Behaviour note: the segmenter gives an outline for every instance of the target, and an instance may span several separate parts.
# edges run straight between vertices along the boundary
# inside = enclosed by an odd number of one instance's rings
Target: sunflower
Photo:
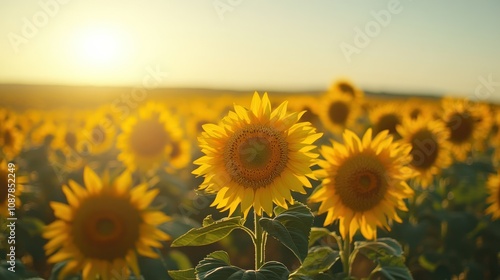
[[[212,123],[219,119],[222,114],[221,113],[222,108],[220,108],[220,104],[216,102],[209,101],[206,97],[195,98],[196,102],[190,102],[189,105],[183,106],[181,107],[182,113],[186,116],[187,128],[187,133],[190,139],[196,140],[197,136],[203,131],[202,125],[209,123]]]
[[[15,189],[14,193],[10,193],[15,196],[15,208],[19,208],[21,205],[21,200],[19,196],[21,195],[24,189],[24,184],[28,182],[28,178],[24,176],[17,176],[17,173],[15,173],[17,177],[12,177],[12,175],[9,176],[10,173],[8,168],[8,164],[4,159],[0,163],[0,183],[3,185],[0,189],[0,216],[9,217],[9,211],[8,207],[9,207],[8,199],[9,194],[8,189],[9,191],[8,185],[13,183],[12,180],[10,182],[9,179],[15,179]]]
[[[309,198],[309,202],[321,202],[318,214],[328,213],[324,222],[325,226],[331,224],[338,219],[340,223],[340,232],[343,238],[351,238],[359,228],[363,236],[368,239],[376,238],[376,226],[383,227],[390,231],[388,220],[401,221],[395,209],[408,211],[403,199],[413,196],[413,191],[406,182],[413,174],[412,170],[406,166],[411,160],[410,152],[411,146],[393,142],[393,137],[388,135],[388,131],[381,132],[372,139],[372,130],[368,129],[361,139],[350,130],[346,130],[343,135],[344,145],[334,141],[332,146],[322,146],[321,153],[326,160],[320,160],[318,164],[321,168],[314,173],[322,179],[322,183]]]
[[[151,202],[158,194],[158,190],[148,190],[147,184],[143,184],[131,189],[132,180],[129,172],[124,172],[110,183],[107,179],[101,180],[90,168],[86,167],[83,174],[84,178],[85,188],[73,181],[69,181],[69,186],[63,185],[63,191],[69,204],[50,202],[57,220],[45,227],[43,237],[49,240],[44,247],[50,263],[68,262],[59,275],[61,279],[66,275],[82,271],[84,279],[111,279],[113,271],[121,272],[130,269],[137,277],[140,273],[137,260],[137,255],[155,258],[159,257],[152,248],[162,248],[161,242],[169,239],[168,235],[155,227],[169,220],[168,216],[159,211],[148,209]]]
[[[347,79],[339,79],[330,86],[329,91],[330,94],[337,95],[337,93],[340,93],[345,95],[354,99],[361,99],[364,97],[364,93],[361,89],[357,88],[354,84]]]
[[[318,115],[319,96],[307,95],[294,95],[287,98],[288,104],[288,108],[293,111],[300,112],[304,111],[300,121],[309,122],[314,126],[320,125],[320,119]]]
[[[492,119],[488,105],[470,102],[466,99],[445,98],[442,102],[442,106],[444,110],[443,119],[450,134],[448,140],[451,143],[452,153],[457,161],[464,161],[466,158],[468,153],[474,148],[480,148],[489,134],[492,123]]]
[[[318,154],[312,151],[317,147],[312,144],[323,134],[317,132],[308,122],[297,123],[304,112],[287,114],[287,101],[284,102],[272,111],[270,101],[266,92],[261,99],[256,91],[253,96],[250,109],[234,104],[234,111],[230,111],[219,124],[204,124],[204,131],[199,138],[199,144],[205,155],[193,162],[201,166],[192,173],[206,178],[199,188],[209,193],[217,193],[212,205],[223,211],[229,210],[230,216],[241,203],[241,211],[245,218],[252,207],[259,216],[263,211],[272,216],[273,202],[281,207],[288,208],[286,201],[293,203],[291,191],[305,193],[303,186],[312,187],[307,177],[315,179],[310,168]]]
[[[490,175],[487,182],[487,187],[489,195],[487,199],[487,201],[490,205],[486,210],[486,214],[492,214],[494,220],[495,219],[499,219],[500,217],[500,169],[499,169],[496,175]]]
[[[403,115],[400,111],[400,105],[396,103],[391,103],[383,105],[376,107],[369,112],[369,116],[373,129],[373,134],[376,135],[385,130],[388,130],[395,140],[399,140],[401,137],[397,131],[397,126],[402,124],[403,119]]]
[[[432,181],[434,176],[440,173],[441,170],[451,165],[452,161],[449,149],[449,144],[446,139],[448,138],[449,134],[444,124],[439,120],[433,120],[422,117],[415,119],[408,118],[403,121],[403,125],[397,127],[398,132],[402,137],[402,141],[411,145],[411,152],[412,160],[409,165],[418,173],[418,177],[414,179],[416,183],[426,189]]]
[[[161,165],[164,161],[168,161],[172,152],[172,143],[183,138],[183,132],[178,126],[178,120],[172,116],[162,105],[155,103],[148,103],[145,107],[140,108],[138,116],[131,116],[122,124],[122,134],[118,135],[117,146],[121,152],[118,157],[132,172],[137,169],[144,171],[155,169]]]
[[[355,122],[360,112],[358,104],[351,97],[344,95],[339,95],[335,96],[329,95],[323,95],[321,99],[319,100],[318,111],[321,120],[324,127],[330,131],[334,133],[339,134],[346,128],[352,128],[352,126]]]
[[[59,120],[56,124],[57,128],[58,128],[55,132],[54,138],[51,143],[51,148],[55,150],[60,150],[68,154],[70,149],[72,151],[77,151],[77,147],[83,125],[82,122],[73,118],[69,118],[65,120]]]
[[[33,129],[30,135],[31,143],[36,146],[42,145],[42,144],[46,143],[50,143],[50,142],[54,137],[58,128],[53,120],[48,119],[44,119],[40,124]]]
[[[109,150],[114,146],[116,135],[116,129],[113,118],[111,115],[104,111],[99,111],[88,118],[82,130],[78,135],[78,140],[77,145],[78,151],[84,151],[95,155],[100,154]]]
[[[491,138],[491,144],[494,148],[495,149],[494,160],[498,164],[500,164],[500,109],[497,108],[495,112],[496,112],[496,125],[494,126],[496,129],[496,131],[494,131],[494,134]]]
[[[410,119],[415,120],[419,118],[423,118],[432,119],[434,118],[433,113],[440,111],[439,105],[424,100],[419,98],[409,98],[403,105],[402,110],[404,113],[403,119],[409,118]]]
[[[0,150],[1,154],[3,154],[5,158],[9,159],[13,159],[20,153],[23,148],[25,135],[22,132],[18,127],[14,119],[10,118],[1,124],[0,133]]]

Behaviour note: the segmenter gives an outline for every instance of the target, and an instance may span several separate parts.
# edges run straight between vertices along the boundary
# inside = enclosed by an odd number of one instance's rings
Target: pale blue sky
[[[26,1],[0,0],[0,62],[0,83],[88,84],[95,85],[138,85],[147,74],[146,67],[154,66],[169,74],[162,82],[162,86],[226,88],[230,89],[289,90],[326,89],[336,78],[347,77],[363,88],[371,90],[472,94],[481,83],[479,78],[491,76],[493,81],[500,81],[500,1],[429,1],[391,0],[369,1],[225,0],[129,1],[65,0],[63,4],[55,0]],[[356,28],[364,30],[372,27],[372,36],[365,45],[355,45]],[[373,14],[383,10],[392,15],[384,27],[377,22]],[[356,47],[357,51],[347,59],[341,48],[341,44]],[[494,84],[493,98],[500,95],[500,85]],[[387,7],[398,2],[396,10]],[[31,24],[35,27],[34,31],[25,26]],[[93,40],[101,42],[92,48]],[[45,9],[41,3],[50,3]]]

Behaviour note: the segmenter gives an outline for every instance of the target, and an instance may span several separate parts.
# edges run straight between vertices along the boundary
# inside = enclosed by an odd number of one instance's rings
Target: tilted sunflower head
[[[407,165],[411,159],[410,154],[411,146],[395,143],[387,130],[377,134],[372,140],[372,130],[368,129],[361,139],[350,130],[345,130],[343,137],[344,143],[333,142],[333,146],[322,146],[321,153],[324,158],[317,164],[322,168],[314,172],[318,177],[322,179],[322,183],[309,198],[310,202],[320,202],[318,214],[327,213],[324,226],[331,224],[338,219],[340,223],[340,232],[343,238],[352,237],[359,228],[364,237],[368,239],[376,238],[376,227],[383,227],[390,230],[388,220],[401,221],[395,209],[407,211],[404,199],[412,195],[413,191],[405,181],[415,174]]]
[[[193,162],[199,166],[192,174],[204,177],[204,182],[200,185],[200,189],[217,194],[212,205],[223,211],[229,210],[230,216],[240,204],[242,212],[245,218],[252,206],[258,215],[262,215],[262,210],[272,216],[273,203],[287,209],[287,202],[293,203],[291,191],[305,193],[304,187],[313,187],[307,178],[315,179],[310,167],[319,155],[313,151],[316,147],[313,143],[321,136],[309,122],[298,122],[304,112],[287,113],[287,101],[282,103],[273,111],[267,93],[261,97],[255,92],[249,109],[238,105],[234,105],[234,111],[230,111],[219,124],[207,124],[203,126],[204,131],[199,138],[199,145],[205,155]]]

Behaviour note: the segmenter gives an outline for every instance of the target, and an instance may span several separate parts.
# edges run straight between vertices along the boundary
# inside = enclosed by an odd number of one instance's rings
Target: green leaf
[[[366,255],[368,258],[371,253],[382,253],[391,255],[396,256],[403,256],[403,251],[401,247],[397,241],[391,238],[381,238],[374,241],[365,241],[355,242],[354,247],[353,254],[359,251]]]
[[[327,246],[317,246],[310,248],[307,256],[302,264],[294,273],[300,275],[314,276],[329,269],[335,262],[339,259],[340,255],[339,251],[336,251]]]
[[[309,238],[309,247],[312,247],[316,241],[317,241],[320,239],[330,235],[330,231],[327,229],[325,228],[313,227],[312,226],[311,231]]]
[[[412,279],[411,273],[405,265],[405,259],[402,248],[396,240],[389,238],[382,238],[375,241],[371,241],[355,242],[355,247],[350,258],[353,264],[357,254],[362,254],[372,261],[377,265],[371,273],[372,276],[382,274],[388,279]]]
[[[261,218],[259,222],[264,230],[271,236],[278,240],[285,246],[291,250],[300,261],[302,264],[308,253],[308,240],[314,217],[309,208],[300,203],[297,202],[287,209],[277,206],[274,210],[276,216],[274,219],[266,218]]]
[[[379,266],[373,270],[372,275],[375,275],[379,273],[387,277],[383,279],[396,280],[400,280],[413,279],[411,273],[407,267],[399,267],[389,266],[391,267],[386,266],[386,267]]]
[[[327,274],[321,273],[314,276],[300,275],[291,275],[289,279],[290,280],[332,280],[337,279]],[[341,279],[340,277],[339,279]]]
[[[316,242],[321,239],[329,236],[334,238],[338,246],[338,240],[341,238],[334,232],[330,232],[328,229],[324,228],[317,227],[313,227],[312,226],[311,231],[309,238],[309,247],[312,247],[315,243]]]
[[[231,233],[235,229],[242,228],[245,221],[243,218],[239,217],[224,218],[220,220],[209,223],[208,222],[210,218],[206,217],[204,221],[204,226],[200,228],[195,228],[190,230],[186,233],[174,240],[171,246],[173,247],[188,246],[200,246],[209,244],[214,243],[222,239]]]
[[[233,280],[284,280],[288,279],[289,273],[288,269],[281,263],[272,261],[266,263],[258,270],[244,270],[238,267],[230,265],[228,254],[223,251],[216,251],[205,258],[196,266],[195,271],[197,279],[202,280],[220,280],[222,279]]]
[[[168,271],[169,276],[175,280],[196,280],[195,269],[193,268],[189,269],[183,270],[176,270]]]
[[[212,216],[213,215],[207,215],[209,216],[205,217],[202,223],[203,228],[204,227],[209,225],[215,223],[215,221]]]

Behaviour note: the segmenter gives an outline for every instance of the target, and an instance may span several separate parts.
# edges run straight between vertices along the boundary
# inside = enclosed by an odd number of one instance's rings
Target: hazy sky
[[[0,83],[39,83],[107,85],[139,85],[150,71],[156,71],[162,86],[279,90],[326,89],[336,78],[347,77],[365,89],[394,91],[452,93],[470,95],[482,84],[489,80],[489,87],[482,86],[495,96],[500,96],[500,1],[456,1],[383,0],[377,1],[215,0],[140,1],[54,0],[26,1],[0,0]]]

